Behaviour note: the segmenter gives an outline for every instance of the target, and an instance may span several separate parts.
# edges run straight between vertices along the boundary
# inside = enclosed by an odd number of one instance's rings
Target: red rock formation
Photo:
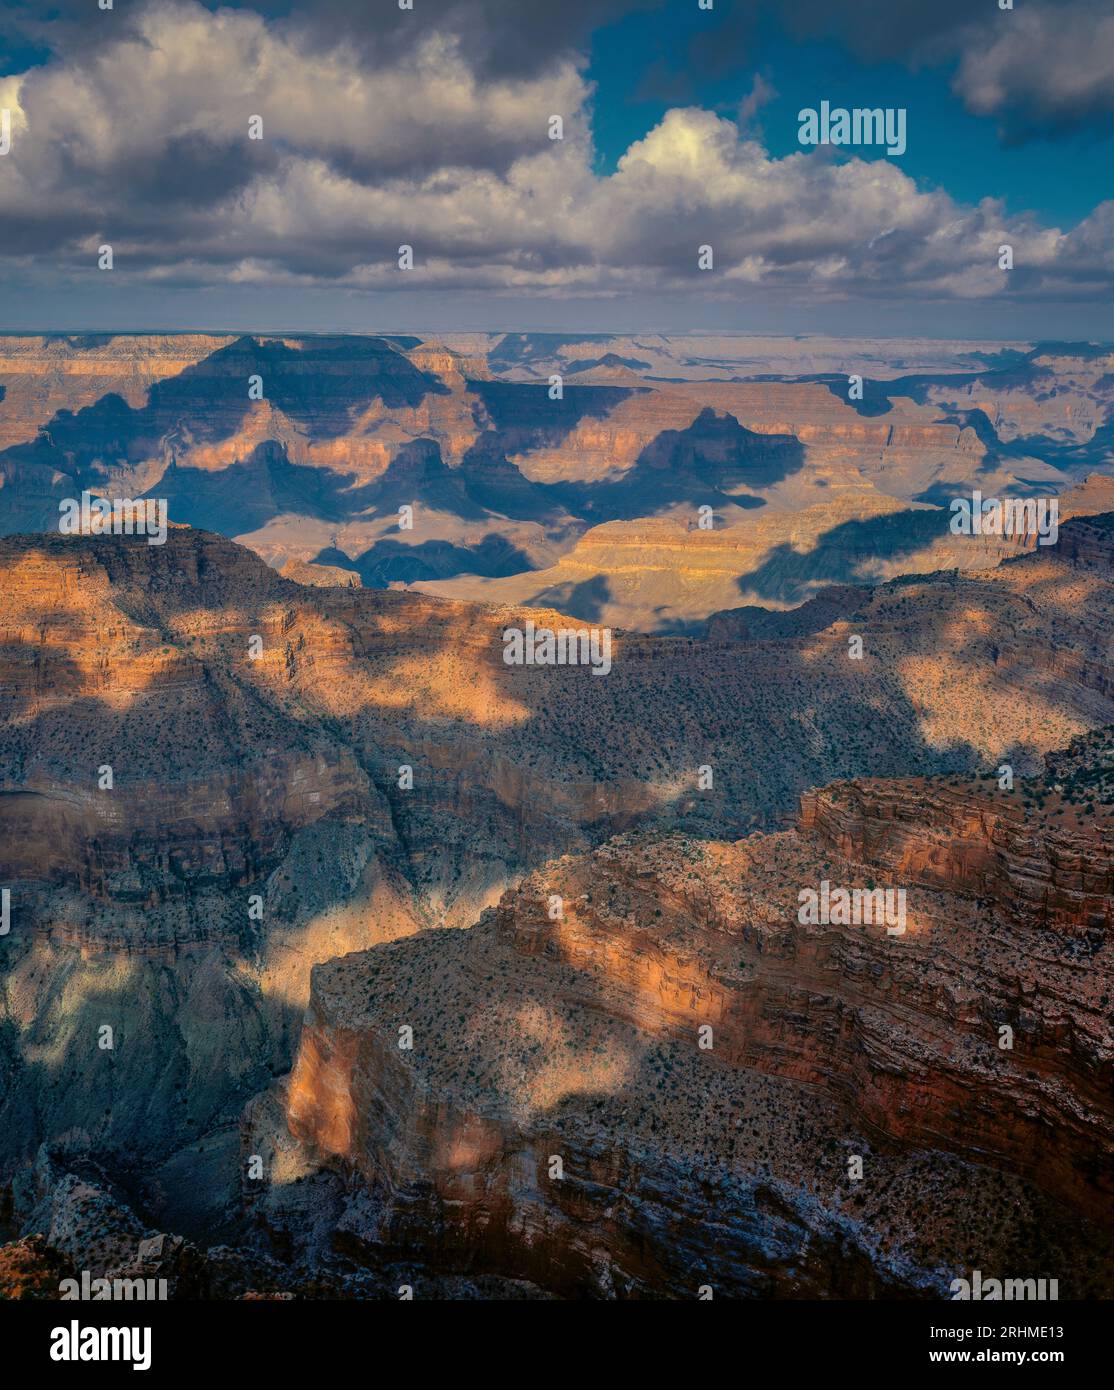
[[[836,1227],[878,1278],[929,1284],[973,1248],[987,1264],[1011,1258],[1003,1206],[1050,1200],[1049,1221],[1110,1223],[1114,1190],[1111,998],[1109,811],[1096,828],[1061,830],[994,801],[979,785],[859,783],[806,797],[799,830],[725,845],[628,837],[532,876],[468,933],[415,939],[320,966],[287,1104],[289,1129],[311,1152],[359,1176],[367,1196],[336,1233],[347,1249],[406,1248],[443,1267],[498,1271],[565,1294],[688,1293],[701,1281],[726,1290],[842,1291],[822,1253]],[[908,931],[898,937],[877,926],[806,926],[797,919],[798,890],[824,879],[849,886],[902,885],[908,893]],[[872,1200],[891,1183],[900,1192],[924,1152],[935,1155],[912,1189],[929,1204],[931,1234]],[[845,1154],[869,1151],[880,1166],[860,1189],[845,1179]],[[757,1105],[764,1115],[762,1141],[740,1123]],[[1063,1266],[1066,1288],[1081,1288],[1080,1267]],[[1104,928],[1084,937],[1105,894]],[[841,1277],[854,1283],[855,1261],[844,1259]]]
[[[0,880],[12,890],[12,931],[3,940],[5,1041],[21,1086],[0,1092],[0,1172],[24,1162],[43,1139],[84,1128],[95,1145],[156,1163],[234,1117],[249,1097],[288,1066],[313,964],[426,926],[470,922],[524,873],[646,820],[723,838],[783,820],[805,788],[841,775],[935,770],[1013,756],[1019,772],[1043,750],[1114,718],[1103,633],[1114,607],[1103,550],[1073,560],[1046,554],[978,576],[938,575],[873,589],[849,621],[756,642],[615,635],[612,672],[603,680],[580,668],[511,668],[502,661],[504,627],[527,620],[563,626],[559,613],[473,606],[414,594],[290,584],[245,550],[209,534],[173,527],[164,547],[137,537],[21,537],[0,542],[6,605],[0,620],[0,808],[5,824]],[[617,1069],[597,1078],[615,1111],[599,1135],[604,1167],[615,1164],[623,1110],[662,1081],[658,1039],[690,1091],[709,1085],[701,1060],[671,1039],[675,983],[724,1009],[722,981],[703,982],[685,945],[654,969],[667,1009],[620,1016],[631,1035],[620,1054],[597,1040]],[[751,1100],[808,1128],[812,1103],[792,1088],[849,1072],[838,1053],[817,1072],[807,1001],[772,992],[775,1028],[801,1017],[800,1040],[775,1041],[744,1073]],[[788,1163],[773,1188],[745,1169],[738,1286],[775,1278],[767,1206],[776,1199],[788,1248],[814,1227]],[[818,1165],[835,1137],[903,1105],[898,1091],[854,1110],[833,1080],[828,1089],[840,1114],[811,1130]],[[824,1287],[845,1215],[832,1205],[807,1286]],[[701,1211],[706,1181],[673,1170],[676,1224]],[[539,1008],[515,1023],[549,1041],[543,1001],[564,995],[539,977]],[[682,1115],[659,1160],[686,1162],[693,1116]],[[484,1097],[456,1099],[447,1085],[443,1104],[491,1125]],[[90,1039],[108,1021],[121,1041],[109,1065]],[[898,1276],[862,1252],[864,1289]],[[835,1003],[823,1031],[841,1036],[850,1005]],[[717,1149],[740,1137],[703,1112]],[[452,932],[414,950],[460,951]],[[847,658],[849,633],[864,635],[864,660]],[[810,965],[810,999],[832,972]],[[553,962],[500,946],[505,961]],[[642,1078],[629,1096],[618,1080],[626,1067]],[[104,763],[115,769],[111,793],[96,784]],[[616,1243],[646,1243],[619,1221]],[[697,768],[713,767],[715,786],[699,789]],[[402,764],[415,772],[412,792],[397,785]],[[786,938],[777,932],[761,953],[770,960]],[[248,917],[249,896],[263,899],[264,916]],[[699,1221],[684,1258],[697,1260]],[[252,634],[264,639],[257,661],[248,652]],[[489,967],[477,976],[490,1003]],[[537,1084],[559,1090],[560,1071]],[[638,1274],[647,1289],[665,1276]]]
[[[1072,931],[1114,927],[1114,818],[1103,812],[1081,823],[1074,809],[1063,804],[1039,813],[1024,804],[1021,793],[993,792],[994,778],[974,791],[967,783],[869,780],[840,784],[803,796],[800,825],[839,856],[889,873],[901,883],[927,885],[993,901],[1020,923]]]

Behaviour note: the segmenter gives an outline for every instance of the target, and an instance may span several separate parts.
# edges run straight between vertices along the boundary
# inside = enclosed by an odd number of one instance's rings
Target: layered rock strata
[[[319,966],[285,1114],[302,1151],[351,1175],[356,1191],[333,1236],[344,1251],[410,1250],[415,1263],[519,1277],[566,1296],[694,1296],[705,1283],[726,1294],[851,1294],[945,1290],[950,1272],[1018,1266],[1061,1279],[1062,1297],[1111,1286],[1110,1201],[1114,1186],[1114,956],[1093,907],[1109,897],[1110,809],[1066,832],[1024,812],[1021,789],[1001,807],[982,784],[906,783],[890,788],[858,783],[806,797],[798,829],[729,844],[629,835],[531,876],[468,932],[412,939]],[[902,887],[908,900],[906,926],[802,924],[798,895],[825,880],[851,888]],[[1047,1221],[1040,1256],[1025,1245],[1027,1221]],[[246,1142],[268,1143],[264,1124]]]

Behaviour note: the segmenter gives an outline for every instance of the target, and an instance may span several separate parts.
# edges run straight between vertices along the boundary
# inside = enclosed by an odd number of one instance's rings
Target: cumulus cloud
[[[1089,128],[1097,130],[1114,124],[1114,11],[1089,2],[1054,6],[1038,4],[1003,13],[1001,21],[970,34],[955,81],[956,89],[973,113],[998,116],[1006,138],[1018,141],[1037,135],[1055,135]]]
[[[250,11],[219,10],[215,15],[196,3],[162,3],[141,10],[133,31],[89,54],[31,70],[20,85],[18,104],[28,129],[19,166],[51,184],[69,176],[85,187],[114,184],[116,192],[173,193],[173,181],[159,176],[167,147],[207,152],[206,166],[219,158],[238,183],[250,181],[259,160],[288,146],[380,175],[457,163],[503,167],[536,144],[550,112],[576,112],[586,99],[585,84],[571,63],[559,64],[543,77],[479,82],[461,54],[457,40],[436,30],[420,29],[405,58],[392,66],[364,66],[344,47],[307,52]],[[263,116],[266,140],[255,146],[245,143],[251,115]]]
[[[995,199],[964,206],[940,191],[922,191],[894,160],[839,158],[829,149],[774,158],[743,125],[695,106],[672,109],[604,175],[597,174],[591,137],[591,90],[575,60],[562,56],[516,77],[477,67],[452,32],[417,30],[410,47],[384,64],[346,45],[302,45],[299,28],[246,10],[209,10],[193,0],[162,0],[138,12],[113,42],[75,50],[0,83],[0,104],[13,108],[12,151],[0,163],[3,226],[9,277],[88,278],[100,241],[113,244],[118,276],[174,285],[336,285],[357,290],[464,290],[494,294],[681,294],[742,299],[757,290],[813,300],[852,297],[974,299],[1002,295],[1109,296],[1113,276],[1114,204],[1104,204],[1070,234],[1006,213]],[[398,271],[398,247],[414,246],[416,271]],[[1014,247],[1015,271],[998,270],[998,247]],[[715,271],[698,270],[698,247],[713,246]],[[562,115],[565,139],[548,139],[549,118]],[[248,140],[248,120],[261,115],[265,139]],[[757,80],[745,117],[767,93]]]

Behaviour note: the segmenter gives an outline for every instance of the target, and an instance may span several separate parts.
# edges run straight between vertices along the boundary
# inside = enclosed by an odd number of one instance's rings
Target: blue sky
[[[691,5],[671,5],[663,11],[636,11],[592,34],[588,73],[597,88],[594,126],[601,172],[610,172],[632,141],[644,135],[672,105],[694,103],[734,117],[759,73],[777,94],[757,114],[757,125],[771,154],[783,156],[797,151],[798,112],[825,99],[844,106],[905,107],[908,112],[909,146],[900,167],[923,184],[942,187],[962,201],[975,202],[986,196],[1004,199],[1010,212],[1032,210],[1066,230],[1088,215],[1100,198],[1114,195],[1114,130],[1109,126],[1088,126],[1069,136],[1007,144],[1000,138],[996,119],[969,114],[950,88],[957,64],[953,60],[911,71],[899,62],[862,63],[835,41],[793,41],[772,14],[766,14],[744,41],[732,31],[730,6],[710,15]],[[692,41],[709,33],[723,33],[723,72],[694,74],[688,55]],[[863,149],[861,158],[885,158],[883,154]]]

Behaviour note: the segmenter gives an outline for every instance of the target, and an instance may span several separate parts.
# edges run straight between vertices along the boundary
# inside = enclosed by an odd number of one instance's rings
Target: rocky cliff
[[[333,1248],[357,1258],[407,1250],[415,1264],[517,1277],[566,1296],[695,1296],[701,1284],[725,1294],[875,1294],[888,1288],[937,1293],[970,1265],[1060,1277],[1064,1297],[1114,1288],[1109,1242],[1114,1110],[1109,921],[1096,925],[1091,893],[1109,892],[1111,809],[1067,833],[1026,812],[1021,791],[991,815],[982,784],[930,783],[836,788],[807,798],[798,829],[730,844],[625,836],[584,857],[563,859],[529,877],[468,932],[412,939],[316,967],[306,1028],[286,1099],[286,1124],[307,1155],[350,1176],[350,1195],[332,1233]],[[850,887],[903,886],[908,898],[907,930],[899,936],[882,925],[802,925],[798,893],[825,880]],[[244,1144],[273,1160],[290,1142],[258,1116]],[[1034,888],[1039,866],[1089,886],[1081,895]],[[281,1224],[281,1191],[254,1199]],[[1045,912],[1018,906],[1018,876]],[[1042,1231],[1039,1253],[1025,1246],[1034,1221]],[[1022,833],[1030,860],[1009,859]]]
[[[1100,518],[1083,544],[972,574],[943,573],[875,586],[857,608],[769,626],[751,641],[730,630],[702,640],[614,633],[611,671],[506,665],[503,635],[508,626],[577,624],[553,610],[479,606],[411,593],[294,584],[222,537],[173,526],[163,547],[139,537],[8,537],[0,545],[6,605],[0,620],[0,883],[11,892],[11,931],[1,938],[0,1162],[5,1178],[64,1136],[129,1182],[159,1230],[207,1231],[239,1188],[238,1119],[244,1104],[286,1073],[299,1043],[312,966],[432,927],[465,927],[528,874],[641,825],[722,841],[787,824],[802,792],[840,778],[888,777],[1013,764],[1019,776],[1039,771],[1042,754],[1112,721],[1109,552]],[[862,1289],[921,1279],[875,1258],[869,1232],[848,1246],[842,1216],[825,1225],[798,1285],[785,1282],[784,1260],[816,1226],[786,1164],[773,1185],[744,1180],[739,1288],[822,1288],[835,1270],[859,1269]],[[843,1074],[839,1055],[808,1071],[807,1009],[798,1040],[746,1062],[755,1108],[790,1106],[805,1134],[813,1105],[785,1088]],[[625,1066],[652,1092],[662,1077],[638,1030],[674,1027],[627,1004],[623,1051],[591,1053],[585,1085],[621,1097]],[[1050,844],[1049,922],[1072,950],[1090,949],[1087,924],[1052,921],[1090,898],[1071,876],[1076,832],[1066,817]],[[338,1083],[311,1084],[314,1028],[308,1034],[296,1089],[310,1098],[306,1124],[356,1062],[353,1037],[320,1035],[319,1063]],[[864,1144],[907,1090],[850,1071],[872,1103],[836,1115],[815,1139],[818,1164],[832,1137],[859,1123]],[[470,980],[470,935],[424,932],[413,959],[437,974],[446,1008],[456,974]],[[544,969],[563,944],[528,949],[517,931],[496,933],[509,972]],[[710,989],[684,945],[660,965],[661,991]],[[541,978],[525,1026],[539,1052],[565,1045],[545,1020],[555,985]],[[1033,879],[1043,861],[1000,810],[1001,853]],[[699,1167],[669,1172],[685,1195],[670,1221],[699,1210],[708,1173]],[[357,1107],[320,1121],[345,1155],[362,1122]],[[685,1288],[676,1270],[631,1274],[630,1289]],[[576,1288],[587,1275],[577,1253],[563,1282],[510,1273],[535,1288]],[[684,1047],[668,1058],[695,1094],[707,1079]],[[380,1244],[353,1213],[351,1246],[364,1262]],[[642,951],[617,942],[616,969],[640,978]],[[775,1028],[786,1028],[797,996],[775,994]],[[818,994],[828,967],[804,962],[801,975]],[[1063,776],[1089,786],[1078,748]],[[835,1002],[822,1032],[840,1031],[847,1007]],[[1075,1151],[1055,1158],[1067,1193]],[[404,1088],[411,1073],[386,1071],[383,1088]],[[762,959],[797,939],[776,931]],[[536,1084],[562,1092],[561,1068]],[[783,1233],[768,1245],[771,1203]],[[460,1113],[491,1118],[465,1095]],[[477,963],[485,986],[504,970]],[[680,1118],[676,1154],[695,1119]],[[260,1215],[281,1232],[290,1214]],[[667,1219],[647,1198],[646,1221]],[[851,1105],[833,1080],[833,1104]],[[548,1195],[536,1217],[548,1229]]]
[[[822,844],[845,858],[871,865],[903,882],[938,887],[996,903],[1020,923],[1088,935],[1107,933],[1114,925],[1114,845],[1109,841],[1110,820],[1101,807],[1087,815],[1055,793],[1040,792],[1025,783],[1020,794],[997,790],[993,773],[976,792],[962,782],[864,781],[842,784],[804,795],[800,821]]]

